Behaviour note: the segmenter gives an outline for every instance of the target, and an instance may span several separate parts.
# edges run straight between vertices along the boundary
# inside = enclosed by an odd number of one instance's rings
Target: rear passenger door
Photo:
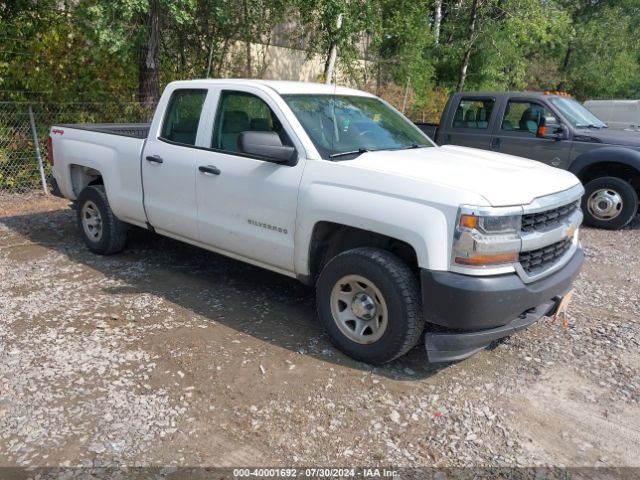
[[[299,155],[302,150],[277,103],[263,92],[247,87],[237,87],[233,89],[215,91],[219,98],[211,124],[208,148],[196,151],[196,189],[198,208],[198,223],[200,242],[228,254],[280,269],[285,273],[293,271],[294,241],[298,189],[302,174],[304,162],[295,160],[287,164],[277,163],[240,152],[238,146],[240,133],[248,131],[265,131],[278,133],[283,144],[294,146]]]
[[[171,94],[159,132],[149,136],[144,148],[141,167],[143,184],[145,210],[150,224],[159,232],[172,237],[189,240],[196,240],[198,236],[196,214],[195,176],[196,172],[194,152],[204,103],[207,95],[207,89],[177,89]]]
[[[491,135],[490,125],[496,99],[489,97],[478,96],[468,97],[462,96],[454,107],[454,115],[449,117],[445,126],[441,125],[440,128],[444,127],[441,141],[442,145],[450,144],[470,147],[488,150],[490,146]]]
[[[495,131],[491,143],[492,150],[504,153],[540,161],[553,166],[567,169],[570,150],[570,142],[566,140],[546,139],[537,136],[537,131],[542,122],[543,118],[554,118],[558,122],[557,117],[546,107],[540,102],[533,99],[517,98],[509,98],[500,111],[500,123],[495,126]]]

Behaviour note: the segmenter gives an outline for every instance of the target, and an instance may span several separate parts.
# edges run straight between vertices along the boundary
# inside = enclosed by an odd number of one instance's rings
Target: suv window
[[[461,99],[454,116],[452,124],[453,128],[487,129],[492,110],[496,102],[492,99]]]
[[[195,145],[196,137],[200,118],[207,91],[204,89],[183,89],[174,91],[170,99],[165,116],[161,132],[161,138],[171,141],[187,145]]]
[[[214,133],[212,139],[212,148],[230,152],[238,152],[237,142],[241,132],[248,131],[265,131],[278,133],[283,144],[292,145],[280,121],[268,105],[261,99],[255,95],[244,92],[223,91],[220,98],[219,105],[214,126]]]
[[[535,102],[512,100],[507,104],[501,125],[501,130],[506,131],[512,131],[528,133],[535,135],[543,117],[550,118],[555,118],[552,112],[540,104]]]

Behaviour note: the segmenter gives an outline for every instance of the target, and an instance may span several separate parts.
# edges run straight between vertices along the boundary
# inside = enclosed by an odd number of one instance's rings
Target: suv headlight
[[[464,206],[459,208],[454,235],[452,254],[453,264],[466,268],[479,269],[484,269],[488,267],[507,266],[517,262],[521,244],[520,236],[521,220],[521,208],[500,208],[492,209],[485,207],[472,207]]]

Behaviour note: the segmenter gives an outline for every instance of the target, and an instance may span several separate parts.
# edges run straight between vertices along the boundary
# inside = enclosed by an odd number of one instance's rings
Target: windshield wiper
[[[588,124],[578,124],[577,123],[576,128],[584,128],[599,129],[608,127],[606,125],[602,125]]]
[[[334,158],[351,155],[359,155],[363,153],[375,151],[381,151],[383,150],[394,151],[410,149],[425,148],[431,146],[424,144],[413,144],[408,146],[397,148],[389,148],[371,149],[361,148],[357,150],[336,153],[329,155],[329,158]]]
[[[359,155],[363,153],[365,153],[371,151],[365,148],[359,148],[361,149],[351,151],[341,152],[336,153],[329,155],[329,158],[334,158],[351,155]]]
[[[425,148],[430,146],[431,145],[423,144],[413,144],[411,145],[395,149],[389,149],[392,150],[403,150],[412,149]]]

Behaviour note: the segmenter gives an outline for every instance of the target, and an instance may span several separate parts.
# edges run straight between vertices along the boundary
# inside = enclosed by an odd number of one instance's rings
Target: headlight
[[[518,233],[521,225],[521,215],[497,216],[479,216],[471,214],[460,214],[459,226],[478,230],[488,234],[499,233]]]
[[[485,269],[483,268],[510,265],[518,261],[518,256],[521,245],[520,237],[521,217],[521,210],[512,208],[491,210],[487,208],[461,207],[458,213],[454,237],[452,257],[453,263],[460,266]]]

